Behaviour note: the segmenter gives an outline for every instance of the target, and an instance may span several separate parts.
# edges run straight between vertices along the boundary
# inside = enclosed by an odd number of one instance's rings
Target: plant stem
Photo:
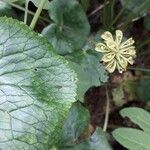
[[[111,26],[115,24],[116,22],[120,17],[124,11],[125,9],[125,7],[123,7],[115,18],[112,22]]]
[[[130,67],[127,69],[134,70],[145,72],[150,72],[150,69],[147,69],[135,67]]]
[[[40,3],[36,12],[30,25],[30,26],[33,30],[35,26],[40,15],[44,5],[46,1],[47,0],[41,0],[41,3]]]
[[[111,26],[115,24],[121,16],[126,8],[126,7],[129,3],[131,1],[127,1],[124,7],[122,7],[122,8],[119,12],[117,16],[116,16],[112,22]]]
[[[28,11],[28,8],[29,0],[26,0],[25,5],[25,12],[24,19],[24,23],[27,24]]]
[[[87,16],[90,17],[92,16],[99,11],[105,7],[104,3],[103,5],[101,5],[98,7]],[[107,5],[110,3],[107,1],[106,4]]]
[[[114,15],[114,10],[115,0],[112,0],[111,11],[112,18],[113,20]],[[111,21],[112,21],[112,20],[111,20]]]
[[[108,91],[107,85],[105,85],[106,95],[106,108],[105,119],[103,129],[104,133],[107,129],[109,117],[109,109],[110,101]]]
[[[10,5],[15,8],[16,8],[22,11],[26,11],[24,10],[26,9],[16,4],[9,2],[5,2],[5,0],[0,0],[1,1],[6,3]],[[49,23],[50,21],[50,20],[45,18],[41,16],[39,18],[44,21]],[[34,17],[35,13],[29,10],[28,9],[28,14],[33,15]]]
[[[106,27],[106,7],[107,7],[106,4],[107,2],[107,0],[104,0],[104,4],[105,7],[104,7],[103,11],[103,21],[104,29]]]

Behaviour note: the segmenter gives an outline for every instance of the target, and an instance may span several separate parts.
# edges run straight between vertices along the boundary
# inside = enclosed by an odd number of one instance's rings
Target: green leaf
[[[16,13],[14,11],[11,7],[11,6],[4,2],[1,2],[0,0],[0,17],[6,16],[9,17],[16,17]]]
[[[116,140],[125,147],[129,149],[130,150],[150,150],[150,134],[148,134],[142,131],[136,129],[126,128],[118,128],[120,129],[115,129],[117,130],[113,131],[113,135]]]
[[[80,65],[76,63],[71,61],[72,60],[68,60],[70,68],[72,68],[76,73],[78,78],[77,83],[77,99],[81,101],[82,103],[84,100],[84,96],[85,92],[89,89],[90,86],[91,88],[91,84],[90,81],[88,77],[85,73],[82,67],[81,65],[80,67]]]
[[[78,99],[81,101],[83,101],[85,92],[91,87],[94,86],[100,86],[102,82],[106,82],[108,77],[106,72],[103,66],[100,64],[101,54],[96,52],[97,51],[91,50],[83,50],[77,53],[78,52],[76,52],[66,56],[70,63],[70,61],[74,62],[70,64],[70,68],[71,66],[75,71],[76,72],[78,77],[78,81],[77,86],[78,86],[77,91]],[[78,68],[77,66],[78,64]]]
[[[150,77],[148,76],[144,76],[146,77],[142,77],[140,80],[139,84],[137,86],[137,94],[140,100],[145,101],[150,101],[150,93],[148,89],[149,89],[150,83]]]
[[[144,14],[149,12],[150,10],[150,1],[149,0],[145,0],[143,3],[143,0],[121,0],[123,7],[127,8],[128,10],[132,11],[132,14],[133,12],[136,16],[141,15],[141,16],[144,15]]]
[[[78,139],[80,135],[84,133],[87,129],[89,124],[90,118],[89,112],[86,108],[81,105],[81,103],[77,102],[78,103],[74,103],[70,110],[68,117],[64,125],[62,132],[61,138],[59,142],[59,147],[60,149],[67,146],[68,145],[72,144],[72,143]]]
[[[30,0],[28,1],[32,1],[37,8],[40,4],[41,2],[41,0]],[[50,2],[47,0],[46,0],[45,4],[43,8],[44,9],[48,10],[50,7]]]
[[[145,132],[150,133],[150,113],[141,108],[133,107],[129,108],[125,108],[120,112],[123,117],[127,117],[131,119],[131,120],[142,128]]]
[[[97,128],[96,130],[91,137],[84,140],[79,144],[73,145],[69,147],[70,146],[63,148],[59,149],[61,150],[112,150],[112,149],[109,144],[106,137],[105,133],[103,132],[101,128]]]
[[[0,150],[19,150],[28,149],[48,150],[58,141],[64,121],[73,102],[75,102],[76,90],[76,76],[74,72],[68,67],[68,62],[61,57],[56,55],[55,51],[46,39],[34,32],[27,26],[17,20],[9,19],[5,17],[0,19],[0,66]]]
[[[90,143],[90,149],[88,150],[112,150],[112,149],[109,144],[105,134],[105,132],[103,132],[101,128],[97,128],[93,135],[91,137],[89,141]]]
[[[78,50],[79,49],[83,46],[90,29],[88,21],[85,13],[79,3],[75,0],[61,0],[63,1],[57,0],[53,0],[51,3],[49,11],[49,14],[54,23],[51,24],[43,30],[43,35],[47,37],[57,51],[57,53],[62,54],[70,53],[74,50]]]

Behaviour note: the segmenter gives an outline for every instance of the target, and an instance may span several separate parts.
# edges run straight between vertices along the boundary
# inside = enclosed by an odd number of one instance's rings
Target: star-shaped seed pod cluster
[[[132,65],[134,62],[135,56],[136,58],[136,53],[135,46],[133,46],[134,42],[135,41],[131,38],[123,42],[123,34],[121,30],[116,30],[116,34],[115,39],[113,37],[111,33],[107,31],[102,34],[101,37],[104,41],[104,43],[100,43],[96,44],[95,50],[99,52],[105,53],[104,54],[102,58],[102,61],[107,71],[110,73],[114,72],[116,68],[121,73],[127,69],[128,63]]]

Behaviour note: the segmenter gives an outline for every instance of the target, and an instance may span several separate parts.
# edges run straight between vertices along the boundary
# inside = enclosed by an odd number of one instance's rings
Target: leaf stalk
[[[30,26],[33,30],[34,28],[41,13],[44,5],[46,2],[46,0],[41,0],[41,3],[40,3],[36,12],[34,16],[30,25]]]

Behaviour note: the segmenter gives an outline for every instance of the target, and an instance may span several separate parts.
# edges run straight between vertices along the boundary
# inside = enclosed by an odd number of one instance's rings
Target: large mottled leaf
[[[81,50],[80,52],[76,52],[72,54],[66,56],[69,61],[70,67],[72,67],[75,71],[77,73],[78,79],[78,84],[77,82],[78,89],[77,87],[78,99],[81,101],[83,101],[85,92],[91,87],[94,86],[100,86],[102,82],[106,82],[108,77],[106,72],[104,68],[100,63],[101,57],[102,56],[101,54],[96,52],[97,51],[89,50]],[[70,62],[71,60],[71,64]]]
[[[56,49],[59,54],[63,54],[70,53],[74,50],[80,49],[83,46],[87,36],[89,33],[89,24],[86,16],[85,13],[80,5],[77,1],[78,0],[53,0],[51,3],[49,10],[49,14],[54,23],[51,24],[43,30],[43,35],[47,37],[52,44]]]
[[[51,45],[40,35],[34,32],[21,22],[12,19],[4,18],[0,18],[0,88],[0,149],[3,150],[48,150],[57,142],[59,137],[61,133],[61,129],[67,114],[72,104],[75,100],[76,92],[76,77],[74,73],[68,66],[67,61],[60,57],[56,55]]]
[[[91,137],[88,138],[81,141],[83,142],[80,143],[75,145],[75,143],[73,146],[73,144],[60,149],[61,150],[112,150],[112,149],[108,142],[105,134],[102,130],[101,128],[97,128],[96,130]]]
[[[150,150],[150,134],[147,133],[136,129],[128,128],[120,128],[113,131],[113,135],[117,141],[125,147],[129,149],[130,150]]]
[[[121,0],[123,7],[127,8],[129,10],[137,16],[139,15],[143,15],[144,13],[148,13],[150,10],[150,1],[148,0],[143,0],[145,1],[141,0]]]
[[[120,111],[122,112],[120,112],[123,117],[127,117],[131,119],[131,120],[142,128],[145,132],[150,133],[150,113],[141,108],[133,107],[129,108],[126,108],[122,110]]]
[[[64,148],[62,147],[66,147],[72,144],[73,144],[73,142],[77,141],[81,134],[83,134],[88,128],[89,123],[90,119],[89,111],[84,107],[82,106],[80,102],[76,102],[78,103],[74,103],[71,108],[67,119],[64,125],[60,141],[59,142],[59,149]]]

